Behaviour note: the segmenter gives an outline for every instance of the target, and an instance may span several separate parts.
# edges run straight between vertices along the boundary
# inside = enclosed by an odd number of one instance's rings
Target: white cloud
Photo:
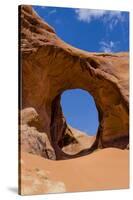
[[[55,14],[57,11],[58,10],[54,9],[50,11],[49,10],[49,15]]]
[[[40,6],[41,9],[45,9],[47,7],[43,6]]]
[[[92,19],[96,19],[104,15],[106,11],[102,10],[95,10],[81,9],[76,9],[75,11],[77,15],[77,18],[81,21],[88,22],[89,23]]]
[[[52,6],[50,10],[48,13],[48,15],[51,15],[56,13],[57,11],[57,9],[55,8],[52,9]],[[44,10],[48,8],[45,6],[41,6],[41,9],[45,9]]]
[[[100,51],[105,52],[109,52],[107,53],[111,52],[115,52],[113,51],[117,50],[119,44],[118,40],[117,42],[109,41],[105,41],[103,40],[99,42],[100,47]]]
[[[104,22],[102,23],[109,23],[109,28],[112,30],[114,26],[116,26],[118,23],[119,22],[124,20],[124,17],[123,17],[121,12],[119,11],[111,11],[101,10],[97,10],[81,9],[76,9],[75,12],[78,20],[81,21],[89,23],[93,20],[100,19]]]

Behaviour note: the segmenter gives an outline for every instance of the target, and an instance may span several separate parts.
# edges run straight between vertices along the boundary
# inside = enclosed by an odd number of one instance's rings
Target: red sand
[[[21,194],[30,194],[53,193],[65,192],[88,191],[93,190],[116,189],[129,188],[129,150],[122,150],[114,148],[108,148],[106,149],[99,150],[89,155],[75,159],[67,160],[56,161],[48,160],[38,156],[26,153],[22,153],[21,163],[22,169]]]

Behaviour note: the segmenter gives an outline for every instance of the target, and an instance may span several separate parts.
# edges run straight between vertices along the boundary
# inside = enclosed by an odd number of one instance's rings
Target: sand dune
[[[21,162],[22,178],[21,180],[22,194],[30,194],[53,193],[63,192],[86,191],[92,190],[115,189],[129,188],[129,155],[128,150],[122,150],[114,148],[109,148],[105,149],[99,150],[92,154],[82,157],[70,160],[66,160],[54,161],[42,158],[42,157],[22,152]]]

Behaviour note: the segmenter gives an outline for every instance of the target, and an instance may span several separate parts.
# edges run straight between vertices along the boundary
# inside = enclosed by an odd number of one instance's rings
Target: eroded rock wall
[[[120,148],[126,148],[128,143],[129,129],[129,118],[128,109],[129,105],[128,100],[128,70],[129,66],[128,61],[128,52],[111,54],[101,53],[91,53],[73,47],[61,40],[56,34],[54,29],[40,18],[32,8],[31,6],[21,6],[20,9],[20,54],[22,74],[22,80],[21,110],[29,107],[33,107],[39,115],[41,121],[42,129],[47,135],[51,144],[55,150],[56,156],[60,159],[68,157],[61,149],[58,144],[62,140],[65,133],[68,129],[66,122],[61,109],[60,101],[60,97],[63,91],[70,89],[74,89],[79,88],[88,91],[94,98],[99,114],[99,128],[94,146],[96,148],[101,147],[101,148],[113,146]],[[76,156],[83,155],[91,150],[79,152]]]

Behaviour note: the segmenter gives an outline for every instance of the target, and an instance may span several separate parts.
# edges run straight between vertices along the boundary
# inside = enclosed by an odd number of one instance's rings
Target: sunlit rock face
[[[20,51],[22,83],[21,104],[21,110],[32,107],[39,116],[41,129],[41,134],[45,133],[48,138],[50,147],[55,154],[55,159],[66,159],[85,155],[97,148],[114,147],[122,148],[123,149],[127,147],[129,134],[129,117],[128,110],[129,106],[128,99],[128,73],[129,63],[128,52],[117,53],[113,54],[99,53],[91,53],[75,48],[61,40],[56,34],[54,29],[39,17],[33,9],[29,6],[20,6],[20,16],[21,20],[20,27]],[[75,89],[77,88],[88,91],[94,98],[99,114],[99,127],[95,142],[90,146],[81,149],[81,148],[76,145],[76,151],[73,147],[71,152],[68,153],[65,146],[73,144],[80,144],[75,135],[75,130],[68,126],[62,112],[60,101],[61,94],[66,90],[71,89]],[[47,154],[44,157],[50,158]],[[88,139],[87,135],[83,136]],[[33,122],[33,128],[35,125]]]

